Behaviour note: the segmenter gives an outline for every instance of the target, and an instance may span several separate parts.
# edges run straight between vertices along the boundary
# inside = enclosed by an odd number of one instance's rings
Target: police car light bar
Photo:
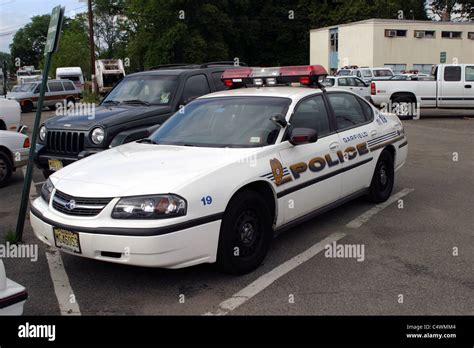
[[[232,88],[236,88],[248,85],[264,86],[262,85],[271,86],[281,84],[285,84],[298,83],[302,85],[317,85],[327,76],[327,72],[323,66],[319,65],[308,65],[304,66],[295,66],[273,67],[259,68],[261,67],[229,69],[223,72],[221,79],[226,86]]]

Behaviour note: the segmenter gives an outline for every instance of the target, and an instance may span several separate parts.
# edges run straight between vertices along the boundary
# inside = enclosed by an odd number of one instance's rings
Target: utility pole
[[[95,92],[97,88],[96,84],[95,67],[95,47],[94,38],[93,21],[92,0],[88,0],[88,11],[89,33],[89,37],[91,68],[91,76],[92,88],[92,92]]]

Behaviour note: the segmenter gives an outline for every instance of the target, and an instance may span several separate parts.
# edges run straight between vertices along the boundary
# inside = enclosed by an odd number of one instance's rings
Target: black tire
[[[26,112],[24,113],[31,112],[33,109],[33,103],[31,101],[28,101],[24,102],[23,106],[21,106],[21,108],[22,112]]]
[[[369,198],[375,203],[380,203],[386,201],[390,196],[392,192],[393,188],[395,175],[394,172],[394,159],[392,155],[388,150],[384,150],[381,154],[378,160],[371,182],[369,194]]]
[[[47,178],[48,180],[49,176],[53,174],[53,171],[51,171],[47,169],[44,169],[42,170],[43,176],[46,180]]]
[[[71,103],[75,104],[76,102],[75,98],[70,97],[66,99],[66,104],[68,107],[69,103]]]
[[[1,151],[0,152],[0,188],[6,186],[12,174],[13,168],[13,166],[9,156],[5,152]]]
[[[253,191],[242,191],[233,198],[226,209],[221,225],[217,256],[217,268],[221,271],[227,273],[240,275],[245,274],[254,270],[261,264],[267,253],[273,237],[272,219],[270,211],[266,203],[260,195]]]
[[[56,105],[50,105],[52,106],[48,106],[48,107],[51,111],[55,111],[56,109]]]
[[[403,105],[407,104],[416,105],[416,99],[414,99],[408,96],[401,96],[393,99],[392,103],[395,104],[401,105],[403,110]],[[406,114],[400,112],[396,113],[399,118],[402,119],[413,119],[416,115],[416,113],[412,112],[411,107],[410,107],[408,112]]]

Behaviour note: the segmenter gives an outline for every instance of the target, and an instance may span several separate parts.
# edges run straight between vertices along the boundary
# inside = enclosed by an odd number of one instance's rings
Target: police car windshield
[[[132,100],[142,102],[141,104],[137,103],[134,105],[166,105],[170,104],[177,84],[177,76],[149,75],[136,75],[134,76],[126,77],[112,90],[104,100],[103,103],[111,102],[116,103],[120,103]]]
[[[176,113],[149,137],[158,144],[163,144],[206,147],[259,147],[274,144],[281,128],[270,121],[270,117],[276,114],[286,115],[291,99],[276,97],[242,97],[226,97],[199,99],[187,105]]]

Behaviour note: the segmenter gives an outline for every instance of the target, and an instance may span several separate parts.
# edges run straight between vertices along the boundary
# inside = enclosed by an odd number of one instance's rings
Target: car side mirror
[[[316,142],[318,139],[317,131],[313,129],[307,128],[293,128],[290,132],[290,140],[289,138],[290,143],[296,146],[297,145],[312,143]]]

